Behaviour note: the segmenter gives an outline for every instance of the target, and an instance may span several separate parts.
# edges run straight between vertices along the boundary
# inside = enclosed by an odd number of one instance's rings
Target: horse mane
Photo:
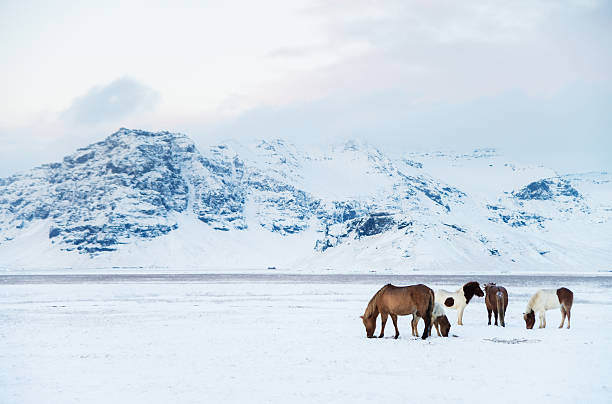
[[[392,286],[391,284],[387,284],[381,288],[370,300],[366,308],[364,315],[365,318],[370,318],[374,313],[377,307],[377,300],[386,290],[387,289]]]
[[[534,304],[535,306],[535,301],[538,296],[538,295],[537,291],[536,293],[532,295],[526,307],[525,312],[527,314],[534,311],[533,308]]]
[[[466,304],[468,303],[475,294],[477,288],[478,290],[479,286],[478,282],[474,281],[465,284],[462,289],[466,300]]]

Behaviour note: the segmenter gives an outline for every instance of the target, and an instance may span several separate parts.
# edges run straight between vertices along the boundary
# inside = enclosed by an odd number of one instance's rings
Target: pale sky
[[[511,158],[549,165],[560,171],[612,170],[612,2],[606,1],[305,1],[171,1],[90,1],[0,1],[0,177],[58,159],[77,148],[101,140],[121,127],[185,132],[203,147],[226,138],[247,141],[256,138],[282,137],[297,143],[325,142],[357,137],[395,151],[443,149],[463,151],[478,147],[498,147]]]

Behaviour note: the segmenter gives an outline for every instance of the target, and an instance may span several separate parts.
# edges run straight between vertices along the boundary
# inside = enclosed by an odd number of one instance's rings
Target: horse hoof
[[[385,335],[381,335],[377,338],[383,338],[384,336]]]
[[[394,339],[398,339],[399,335],[399,334],[395,336]]]

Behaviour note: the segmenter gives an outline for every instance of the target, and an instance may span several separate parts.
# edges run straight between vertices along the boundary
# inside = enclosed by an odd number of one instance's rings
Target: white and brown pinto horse
[[[423,284],[401,287],[397,287],[388,283],[380,289],[370,300],[363,315],[361,318],[366,329],[366,334],[368,338],[373,338],[376,326],[376,319],[380,313],[382,322],[379,338],[384,337],[384,330],[389,314],[391,317],[396,331],[395,338],[397,339],[399,335],[397,320],[397,315],[413,315],[413,335],[418,336],[415,332],[415,317],[418,324],[418,318],[424,318],[425,324],[422,339],[426,339],[430,333],[432,313],[434,306],[434,291]]]
[[[458,312],[458,325],[463,325],[462,319],[464,310],[474,295],[481,297],[485,296],[483,291],[482,291],[478,282],[472,281],[474,282],[469,282],[455,292],[451,292],[441,289],[437,290],[435,293],[435,302],[441,304],[447,308],[456,309]]]
[[[432,322],[433,326],[435,326],[438,336],[448,337],[451,325],[448,319],[445,314],[443,306],[438,303],[435,303],[434,308],[432,315]],[[431,335],[431,329],[430,332]]]
[[[429,330],[429,335],[432,336],[432,326],[435,326],[437,333],[439,337],[448,337],[451,325],[447,318],[443,307],[439,303],[435,303],[431,318],[431,322]],[[416,316],[413,316],[412,323],[413,336],[418,336],[418,332],[417,327],[420,317]]]
[[[563,287],[558,289],[543,289],[536,292],[531,298],[528,303],[523,317],[526,323],[526,329],[533,329],[535,322],[535,312],[537,312],[539,317],[539,328],[545,328],[546,324],[545,311],[553,309],[560,308],[562,315],[562,321],[559,328],[562,328],[567,316],[567,328],[570,329],[570,323],[571,309],[573,302],[573,291]]]

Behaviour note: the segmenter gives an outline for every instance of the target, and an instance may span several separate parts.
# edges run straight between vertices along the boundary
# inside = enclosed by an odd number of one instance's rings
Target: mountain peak
[[[136,141],[141,142],[170,141],[187,141],[192,142],[191,139],[184,134],[166,131],[160,131],[154,132],[137,129],[121,128],[99,143],[122,141],[127,142]]]
[[[281,139],[264,140],[248,145],[232,142],[204,149],[202,154],[188,136],[178,133],[121,128],[106,139],[75,151],[58,163],[48,164],[0,181],[0,264],[41,263],[26,252],[36,248],[65,265],[76,257],[122,265],[135,254],[148,263],[154,258],[169,264],[183,260],[253,266],[255,257],[267,261],[279,251],[294,260],[309,259],[324,266],[371,265],[376,262],[409,269],[446,260],[451,265],[462,259],[492,268],[522,262],[537,265],[559,262],[569,253],[577,257],[590,247],[600,267],[610,252],[596,249],[611,240],[612,209],[608,197],[612,184],[606,175],[552,177],[543,171],[503,164],[492,149],[475,150],[469,155],[443,153],[401,154],[395,159],[369,144],[356,140],[307,152]],[[171,240],[174,246],[189,246],[184,255],[169,258],[152,250]],[[575,243],[575,231],[561,231],[567,226],[587,229],[583,235],[595,248]]]

